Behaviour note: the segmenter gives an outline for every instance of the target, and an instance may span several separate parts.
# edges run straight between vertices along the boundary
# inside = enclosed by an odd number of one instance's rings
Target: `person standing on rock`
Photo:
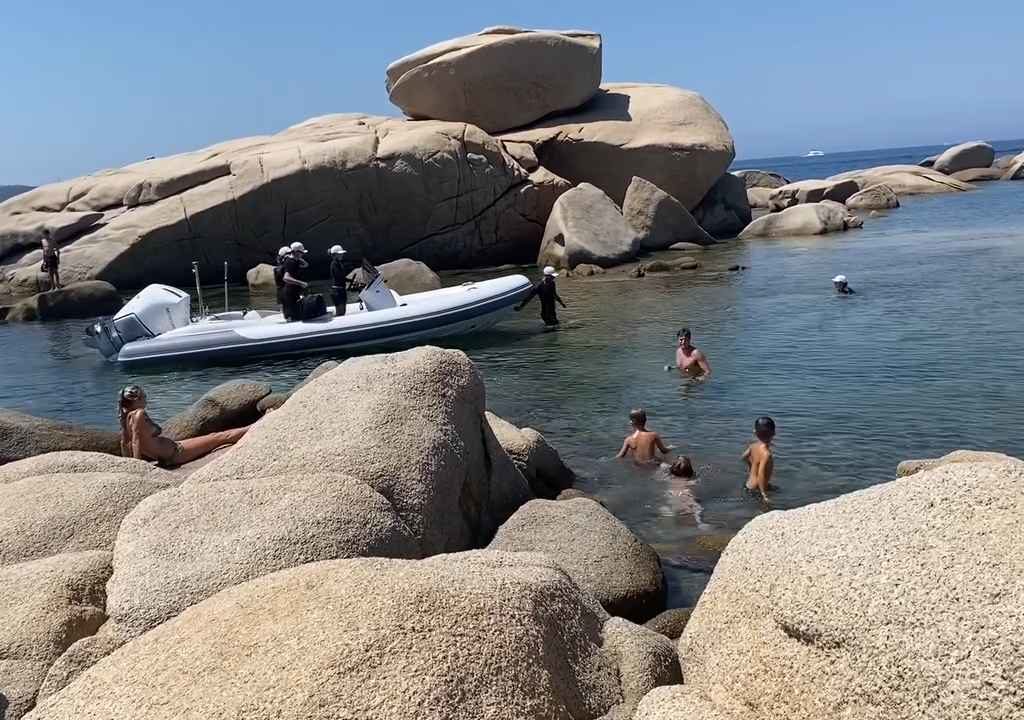
[[[347,290],[351,281],[347,278],[354,268],[353,264],[345,260],[346,250],[340,245],[335,245],[330,248],[329,252],[331,259],[330,268],[331,284],[331,296],[335,309],[335,316],[340,317],[345,315],[347,307]]]
[[[52,237],[51,232],[48,228],[44,228],[42,232],[42,238],[41,242],[43,255],[42,266],[42,270],[48,274],[49,290],[61,289],[59,275],[60,252]]]
[[[514,309],[519,312],[535,296],[539,296],[541,304],[541,317],[546,326],[550,328],[556,327],[560,324],[556,312],[556,300],[563,308],[567,307],[562,298],[558,295],[555,280],[559,275],[551,265],[543,268],[543,277],[531,289],[525,298]]]
[[[710,378],[711,370],[708,360],[704,353],[691,343],[692,336],[689,328],[682,328],[677,334],[676,365],[680,372],[693,378],[705,380]]]
[[[856,294],[854,290],[849,287],[847,277],[841,274],[834,277],[832,280],[834,288],[837,294],[842,295],[849,295]]]
[[[307,251],[301,242],[293,242],[290,247],[290,251],[284,262],[284,272],[283,276],[284,286],[283,295],[285,320],[290,321],[301,319],[300,305],[304,290],[308,288],[308,284],[304,279],[308,265],[304,257]]]

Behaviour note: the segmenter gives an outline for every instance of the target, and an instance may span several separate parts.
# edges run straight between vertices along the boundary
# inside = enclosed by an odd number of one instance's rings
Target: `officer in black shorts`
[[[307,251],[301,242],[293,242],[290,247],[290,252],[284,261],[283,266],[284,271],[283,275],[284,287],[282,295],[285,320],[289,321],[301,320],[301,299],[309,284],[305,280],[308,264],[304,258]]]

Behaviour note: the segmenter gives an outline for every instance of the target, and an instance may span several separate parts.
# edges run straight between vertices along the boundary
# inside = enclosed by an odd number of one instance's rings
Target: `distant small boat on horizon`
[[[823,156],[826,154],[822,151],[818,150],[810,150],[802,157],[816,157]]]

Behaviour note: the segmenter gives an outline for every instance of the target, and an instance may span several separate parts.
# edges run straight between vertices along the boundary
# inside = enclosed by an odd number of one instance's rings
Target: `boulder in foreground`
[[[809,203],[792,206],[782,211],[762,216],[756,219],[742,231],[739,237],[745,239],[768,237],[784,237],[818,235],[842,231],[848,228],[848,214],[836,204],[822,203]]]
[[[716,240],[708,234],[676,199],[653,184],[640,177],[634,177],[627,189],[622,208],[623,216],[629,226],[638,233],[641,250],[663,250],[678,242],[688,242],[700,245],[712,245]]]
[[[120,438],[118,433],[93,429],[33,416],[16,411],[0,409],[0,465],[46,453],[68,450],[90,451],[116,455],[120,455]]]
[[[57,474],[103,472],[144,476],[156,479],[167,476],[166,472],[143,460],[121,457],[99,452],[69,450],[44,453],[0,466],[0,485],[32,477]]]
[[[955,450],[939,458],[906,460],[899,463],[897,467],[897,477],[903,477],[912,475],[923,470],[928,470],[938,467],[952,464],[982,462],[1001,462],[1024,465],[1024,460],[996,452],[967,450]]]
[[[303,720],[313,717],[418,720],[428,716],[472,720],[499,718],[629,718],[640,699],[656,686],[681,682],[680,667],[670,640],[608,614],[553,562],[537,554],[470,552],[412,561],[371,558],[322,562],[282,571],[221,592],[118,650],[39,705],[33,720],[132,718],[136,720],[178,720],[200,711],[204,718]]]
[[[492,27],[474,34],[435,44],[392,63],[387,69],[387,87],[391,101],[412,118],[466,122],[493,133],[528,124],[552,113],[574,109],[592,97],[600,85],[602,66],[602,44],[600,34],[584,31],[527,30],[511,27]]]
[[[528,482],[534,495],[546,499],[555,499],[561,491],[573,487],[575,480],[575,473],[564,464],[557,452],[538,431],[528,427],[519,428],[488,411],[485,416],[490,427],[501,446]]]
[[[899,208],[900,204],[897,195],[887,184],[877,184],[864,189],[850,196],[844,204],[849,208],[866,210]]]
[[[664,609],[666,594],[663,571],[657,553],[649,546],[638,539],[628,528],[597,502],[583,498],[568,500],[534,500],[521,507],[499,530],[488,549],[515,552],[541,552],[551,558],[570,575],[576,584],[593,595],[609,613],[637,622],[645,622]]]
[[[960,144],[947,149],[936,158],[933,165],[934,170],[947,174],[952,174],[959,171],[975,168],[987,168],[991,166],[995,158],[995,153],[993,147],[987,143],[975,141]]]
[[[621,206],[632,177],[643,177],[676,199],[691,211],[733,161],[734,145],[726,123],[699,93],[665,85],[617,83],[603,85],[596,96],[579,109],[547,118],[527,128],[503,135],[504,140],[531,144],[542,166],[575,184],[589,183],[601,189]]]
[[[617,206],[602,190],[586,182],[560,196],[556,202],[548,219],[537,260],[538,266],[551,265],[557,267],[572,269],[581,263],[609,267],[627,262],[635,257],[639,249],[639,236],[626,222]]]
[[[175,440],[181,440],[248,425],[258,420],[261,414],[258,408],[259,402],[271,393],[271,387],[268,383],[239,379],[223,383],[208,391],[189,407],[163,424],[164,435]]]
[[[688,689],[710,696],[746,718],[756,706],[756,717],[768,720],[800,718],[899,718],[929,720],[983,720],[1013,716],[1024,700],[1017,673],[1024,664],[1024,645],[1018,640],[1024,590],[1024,535],[1019,531],[1024,512],[1024,467],[1017,463],[989,462],[948,465],[800,509],[766,514],[754,519],[729,543],[678,644]]]
[[[101,281],[84,281],[70,284],[60,289],[46,291],[20,301],[11,307],[6,318],[10,322],[53,321],[53,320],[100,317],[114,314],[122,307],[123,302],[116,288],[109,283]]]

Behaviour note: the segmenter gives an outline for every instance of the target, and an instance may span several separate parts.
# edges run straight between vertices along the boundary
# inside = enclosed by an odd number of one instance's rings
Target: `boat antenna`
[[[224,297],[224,311],[226,314],[229,310],[228,287],[228,262],[226,259],[224,262],[224,275],[223,279]]]
[[[202,292],[201,288],[199,270],[199,265],[198,261],[192,261],[192,270],[194,275],[199,306],[200,311],[198,316],[201,318],[205,316]]]

